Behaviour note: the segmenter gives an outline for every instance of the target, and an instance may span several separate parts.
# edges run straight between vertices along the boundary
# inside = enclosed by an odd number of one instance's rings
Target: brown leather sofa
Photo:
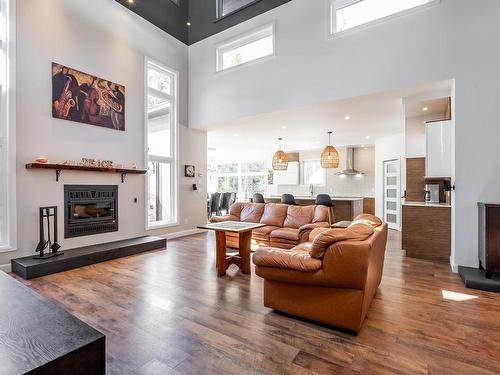
[[[303,243],[290,250],[267,247],[258,249],[253,256],[256,274],[264,279],[264,305],[279,311],[346,329],[355,332],[359,332],[371,302],[375,295],[381,281],[387,237],[387,225],[372,215],[364,214],[358,216],[348,228],[324,229],[314,229],[310,235],[310,242]]]
[[[252,243],[262,246],[269,246],[289,249],[303,242],[308,241],[309,235],[313,229],[321,227],[325,228],[329,228],[328,217],[328,209],[324,206],[295,206],[283,204],[271,203],[266,204],[262,203],[245,203],[237,202],[230,207],[229,214],[225,216],[211,217],[210,222],[237,221],[266,224],[266,226],[254,230],[252,234]],[[226,236],[227,246],[231,247],[238,248],[238,236],[227,232]]]

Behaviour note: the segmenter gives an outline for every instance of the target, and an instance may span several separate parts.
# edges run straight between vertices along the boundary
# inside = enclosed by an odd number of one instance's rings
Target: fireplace
[[[69,238],[118,231],[118,187],[115,185],[64,185],[65,219],[65,238]]]

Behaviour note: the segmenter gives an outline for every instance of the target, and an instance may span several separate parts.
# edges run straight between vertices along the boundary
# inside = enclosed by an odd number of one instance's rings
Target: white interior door
[[[393,229],[400,230],[401,205],[400,194],[400,160],[392,160],[384,161],[384,221],[387,222],[389,228]]]

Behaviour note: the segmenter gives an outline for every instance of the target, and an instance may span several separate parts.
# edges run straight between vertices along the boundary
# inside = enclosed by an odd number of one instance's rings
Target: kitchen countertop
[[[450,204],[442,203],[421,202],[419,201],[404,201],[403,199],[402,205],[410,206],[427,207],[446,207],[450,208],[451,206]]]

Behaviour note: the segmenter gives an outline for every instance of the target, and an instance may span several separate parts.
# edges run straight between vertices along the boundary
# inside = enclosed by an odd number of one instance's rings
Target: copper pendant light
[[[338,151],[337,150],[334,146],[331,146],[331,136],[332,132],[330,130],[328,133],[329,141],[329,145],[325,148],[321,154],[320,163],[322,168],[338,168],[340,160]]]
[[[272,164],[273,170],[279,170],[284,171],[282,170],[287,170],[288,166],[288,158],[285,152],[282,151],[282,138],[278,138],[279,142],[279,149],[275,154],[273,158]]]

